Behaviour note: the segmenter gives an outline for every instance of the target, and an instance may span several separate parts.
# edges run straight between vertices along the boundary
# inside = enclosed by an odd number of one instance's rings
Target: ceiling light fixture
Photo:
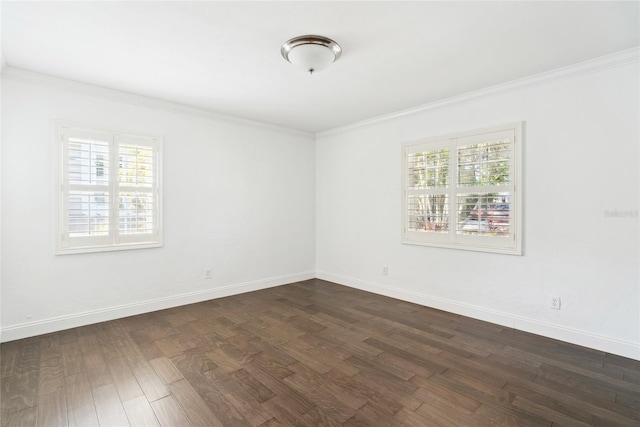
[[[288,40],[281,48],[281,53],[284,59],[292,64],[300,67],[312,74],[326,67],[339,59],[342,51],[341,47],[334,41],[326,37],[315,35],[303,35]]]

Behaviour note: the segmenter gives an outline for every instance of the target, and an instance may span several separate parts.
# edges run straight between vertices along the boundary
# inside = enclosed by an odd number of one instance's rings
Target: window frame
[[[163,247],[162,152],[162,136],[119,131],[113,129],[62,121],[55,121],[55,152],[54,161],[56,202],[55,213],[55,255],[102,252]],[[152,151],[151,169],[153,180],[149,188],[137,187],[140,192],[151,194],[154,206],[153,222],[150,233],[128,234],[119,232],[120,206],[119,193],[131,191],[132,186],[121,183],[118,178],[119,164],[123,146],[134,144],[140,147],[150,147]],[[70,236],[70,225],[68,219],[68,213],[71,192],[76,191],[102,190],[108,192],[107,209],[109,214],[107,234],[102,236],[88,236],[76,237]],[[98,175],[98,167],[102,168],[102,177],[108,167],[108,179],[105,184],[92,185],[71,183],[71,177],[68,168],[68,151],[69,138],[77,138],[82,135],[107,142],[109,154],[99,162],[95,161],[96,179]],[[97,154],[96,159],[101,155]]]
[[[522,169],[523,121],[504,125],[402,143],[401,154],[402,158],[401,169],[402,178],[401,227],[401,243],[407,244],[516,255],[522,255],[522,245],[523,241],[522,228]],[[510,183],[486,187],[487,189],[500,187],[509,191],[509,236],[482,236],[458,234],[457,201],[458,196],[465,193],[465,186],[458,186],[458,148],[484,142],[491,142],[491,135],[501,134],[511,136],[510,146],[512,154],[509,159],[510,171]],[[409,187],[409,154],[424,152],[432,152],[444,148],[449,149],[448,176],[448,186],[415,190]],[[409,195],[436,194],[448,195],[448,232],[415,231],[409,230]],[[473,189],[469,187],[471,193],[478,193],[477,188]],[[485,191],[488,195],[492,191]]]

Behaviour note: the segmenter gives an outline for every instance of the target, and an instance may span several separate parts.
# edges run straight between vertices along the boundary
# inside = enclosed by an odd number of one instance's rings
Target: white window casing
[[[56,152],[57,229],[55,247],[55,254],[67,254],[157,247],[162,246],[162,196],[161,192],[162,158],[162,139],[157,136],[139,135],[64,123],[57,123]]]
[[[518,255],[522,255],[522,122],[513,124],[407,143],[402,148],[402,243]]]

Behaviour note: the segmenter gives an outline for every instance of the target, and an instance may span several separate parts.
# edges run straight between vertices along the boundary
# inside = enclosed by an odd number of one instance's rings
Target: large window
[[[497,128],[477,131],[430,140],[404,144],[403,149],[403,209],[402,242],[406,243],[504,253],[521,254],[521,203],[522,199],[520,177],[521,123]]]
[[[162,246],[161,219],[162,208],[160,187],[161,169],[161,141],[160,137],[144,136],[59,124],[58,129],[57,160],[58,174],[58,228],[56,253],[60,254],[153,247]]]

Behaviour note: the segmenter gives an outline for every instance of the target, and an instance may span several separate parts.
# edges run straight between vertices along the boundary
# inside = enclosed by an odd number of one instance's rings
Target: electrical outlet
[[[561,298],[558,296],[552,296],[550,300],[550,307],[551,309],[560,310],[561,306]]]
[[[212,271],[213,270],[209,269],[205,271],[205,279],[211,279],[212,277]]]
[[[384,276],[388,275],[388,268],[387,266],[383,266],[382,271],[382,275],[386,275]]]

